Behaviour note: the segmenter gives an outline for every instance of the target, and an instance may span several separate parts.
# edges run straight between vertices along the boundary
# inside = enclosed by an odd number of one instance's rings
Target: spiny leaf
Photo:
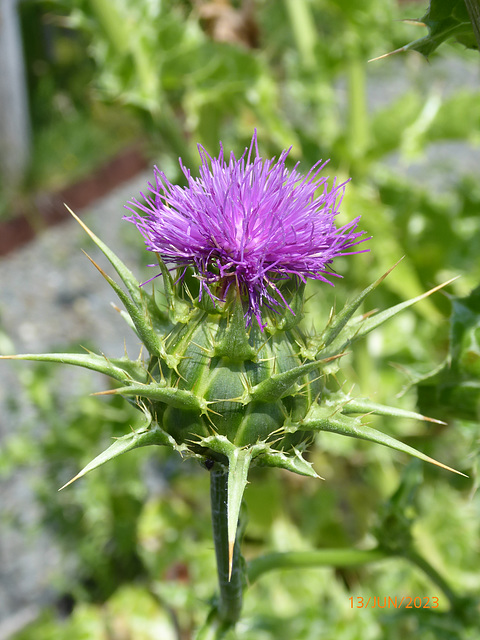
[[[85,254],[114,290],[126,309],[131,318],[136,330],[137,334],[152,355],[162,356],[163,350],[162,344],[157,334],[153,328],[150,317],[145,307],[143,307],[135,300],[131,299],[119,285],[89,256]]]
[[[422,410],[477,422],[480,415],[480,287],[476,287],[467,297],[452,297],[452,313],[450,321],[450,340],[449,353],[444,363],[426,375],[416,377],[412,382],[417,384],[418,402]]]
[[[297,283],[295,280],[290,281],[285,289],[282,289],[282,294],[288,298],[288,305],[281,313],[279,318],[275,312],[268,320],[267,331],[272,335],[280,331],[286,331],[290,330],[298,324],[304,316],[304,298],[306,282]]]
[[[130,315],[124,310],[118,307],[115,303],[111,302],[111,306],[113,307],[115,311],[119,313],[122,318],[133,332],[137,333],[137,331],[135,325],[132,320]]]
[[[396,305],[384,311],[369,317],[362,323],[361,337],[362,337],[405,309],[410,307],[457,280],[459,276],[457,276],[445,282],[416,297]]]
[[[88,464],[72,479],[59,489],[59,491],[63,489],[96,468],[113,459],[127,452],[140,447],[154,445],[175,446],[175,441],[159,427],[155,426],[151,429],[145,426],[137,431],[119,438],[109,447]]]
[[[193,392],[155,383],[146,385],[136,384],[111,390],[99,392],[92,395],[120,395],[128,397],[141,397],[156,401],[161,402],[176,408],[193,411],[197,411],[202,414],[208,414],[208,403],[202,398],[197,397]]]
[[[255,464],[259,466],[278,467],[297,474],[318,479],[322,479],[313,468],[312,464],[303,458],[301,452],[296,449],[291,453],[286,453],[282,451],[276,451],[266,444],[262,445],[254,445],[253,449]]]
[[[183,300],[175,295],[175,289],[172,277],[170,272],[167,268],[160,255],[161,254],[156,253],[157,260],[162,274],[164,292],[166,300],[166,304],[168,311],[168,315],[174,324],[185,319],[192,306],[188,304]]]
[[[126,357],[118,359],[110,359],[105,356],[89,352],[84,354],[66,353],[24,354],[4,356],[0,356],[0,359],[8,359],[23,360],[43,362],[51,362],[78,366],[105,374],[121,382],[127,382],[133,379],[138,382],[146,382],[147,378],[147,372],[143,365],[140,361],[132,361]]]
[[[247,482],[248,472],[252,456],[252,452],[251,448],[239,449],[235,447],[231,452],[229,456],[228,483],[228,501],[227,510],[229,554],[229,581],[231,577],[233,564],[233,555],[240,511],[243,495]]]
[[[325,431],[369,441],[384,445],[396,450],[403,452],[440,467],[466,477],[465,474],[443,464],[386,434],[380,432],[362,423],[360,418],[352,418],[341,414],[340,412],[332,413],[331,408],[314,405],[309,412],[304,420],[298,425],[290,427],[292,431],[300,427],[302,430],[321,431]]]
[[[405,309],[411,306],[450,284],[459,277],[455,277],[414,298],[398,304],[390,308],[383,311],[367,317],[363,316],[354,318],[344,328],[344,329],[330,345],[320,350],[317,357],[322,358],[332,357],[333,355],[344,352],[347,347],[354,342],[362,338],[376,328]]]
[[[253,360],[256,355],[255,349],[250,345],[246,328],[243,308],[239,293],[238,293],[233,303],[233,307],[228,324],[223,334],[217,338],[214,348],[215,357],[224,357],[233,362],[242,362],[246,360]]]
[[[149,324],[144,321],[148,318],[151,326],[156,321],[163,325],[168,323],[168,316],[160,311],[153,297],[142,290],[139,283],[133,274],[111,249],[96,236],[78,216],[67,206],[68,210],[110,262],[127,288],[129,295],[128,297],[113,279],[109,277],[91,257],[87,256],[115,291],[130,315],[140,338],[144,341],[149,350],[155,346],[154,332],[148,335]],[[159,353],[154,350],[150,353]]]
[[[236,445],[233,444],[226,436],[222,435],[213,435],[205,437],[200,437],[194,441],[198,446],[210,449],[214,452],[220,454],[228,459]]]
[[[157,261],[159,265],[162,275],[163,279],[164,292],[166,299],[167,307],[172,310],[174,307],[176,297],[175,296],[173,281],[172,277],[160,255],[161,254],[156,253]]]
[[[355,312],[365,299],[393,270],[403,259],[403,256],[384,274],[373,283],[365,289],[351,302],[346,304],[340,313],[335,315],[331,323],[327,327],[321,337],[323,347],[327,347],[332,343],[352,317]]]
[[[217,453],[224,455],[228,458],[228,488],[227,511],[228,544],[229,566],[228,580],[230,580],[232,572],[233,562],[233,555],[241,504],[244,492],[247,482],[248,472],[253,455],[253,451],[252,447],[240,448],[231,443],[225,436],[213,436],[206,438],[202,438],[201,445],[209,448]]]
[[[441,424],[446,424],[445,422],[432,418],[428,417],[416,412],[380,404],[374,402],[366,398],[352,398],[341,393],[342,394],[332,394],[330,397],[322,399],[322,404],[331,408],[341,407],[341,411],[344,415],[353,414],[365,414],[370,413],[376,415],[389,416],[402,418],[413,419]]]
[[[282,397],[291,389],[298,379],[313,370],[318,369],[320,365],[319,361],[315,360],[303,364],[281,373],[271,375],[269,378],[256,385],[246,392],[246,399],[241,401],[248,402],[256,400],[263,402],[274,402]]]
[[[120,277],[127,288],[133,301],[140,307],[142,304],[139,283],[133,274],[114,252],[94,234],[82,220],[66,205],[65,206],[69,212],[85,231],[110,262]]]
[[[414,41],[394,51],[375,58],[377,60],[391,55],[409,50],[415,50],[427,58],[446,40],[453,38],[468,48],[476,49],[480,48],[480,12],[476,4],[470,0],[431,0],[429,7],[425,15],[419,20],[413,20],[407,21],[428,27],[428,35]]]

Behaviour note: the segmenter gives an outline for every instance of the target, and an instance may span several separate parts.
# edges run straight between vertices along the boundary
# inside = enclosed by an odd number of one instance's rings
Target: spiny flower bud
[[[177,286],[169,301],[179,300],[189,267],[200,284],[190,312],[183,317],[170,313],[171,320],[177,319],[163,345],[168,358],[151,354],[149,373],[155,383],[194,394],[199,407],[189,408],[143,398],[156,422],[176,441],[198,454],[228,465],[230,486],[236,488],[235,506],[229,509],[230,544],[232,548],[238,512],[247,474],[237,475],[233,466],[242,450],[247,469],[251,461],[293,467],[311,475],[316,475],[301,457],[298,447],[312,437],[299,426],[289,430],[286,425],[299,425],[321,393],[321,366],[314,356],[306,359],[307,342],[297,324],[302,315],[304,283],[308,277],[326,282],[334,275],[329,266],[335,257],[365,251],[354,247],[365,240],[357,229],[359,218],[338,229],[335,223],[346,182],[328,189],[326,178],[319,175],[326,163],[319,162],[305,175],[285,167],[289,151],[283,151],[278,160],[263,160],[259,155],[255,131],[249,149],[237,160],[232,152],[227,163],[221,146],[219,158],[212,158],[199,146],[201,160],[200,177],[195,179],[180,162],[188,187],[173,186],[162,172],[155,168],[155,185],[149,184],[149,195],[141,194],[147,204],[134,200],[129,207],[134,215],[128,218],[144,236],[147,249],[156,253],[168,269],[177,269]],[[171,279],[163,268],[164,279]]]
[[[259,156],[256,131],[249,147],[237,161],[233,153],[226,162],[222,146],[218,158],[212,158],[199,146],[201,161],[200,178],[191,177],[190,171],[179,162],[188,183],[186,188],[171,184],[161,170],[155,169],[155,184],[151,184],[142,204],[136,199],[127,206],[134,214],[126,219],[134,223],[143,235],[147,249],[158,254],[169,295],[171,329],[163,344],[166,356],[153,354],[148,369],[155,383],[194,394],[199,406],[191,408],[149,400],[149,410],[165,432],[196,455],[225,464],[229,471],[229,511],[230,547],[233,548],[238,511],[250,462],[286,467],[311,476],[315,474],[301,456],[300,449],[311,437],[308,419],[312,409],[321,408],[322,384],[321,339],[314,350],[297,324],[302,315],[304,282],[309,278],[328,282],[335,275],[330,266],[335,257],[367,251],[356,247],[367,239],[357,229],[359,217],[339,229],[335,224],[346,183],[336,184],[329,190],[326,178],[319,175],[326,163],[319,162],[305,175],[285,167],[289,151],[283,151],[278,160],[264,160]],[[190,270],[199,281],[198,294],[194,294],[190,311],[182,317],[175,312]],[[244,459],[244,473],[237,473],[238,456]],[[167,269],[177,269],[175,288]]]

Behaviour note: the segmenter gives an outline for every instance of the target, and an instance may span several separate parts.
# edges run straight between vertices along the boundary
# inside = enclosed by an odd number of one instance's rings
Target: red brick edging
[[[15,250],[34,239],[39,232],[47,227],[57,224],[69,218],[69,214],[64,205],[65,202],[72,210],[77,211],[87,206],[92,202],[104,196],[123,182],[133,177],[148,166],[148,161],[138,144],[126,149],[97,169],[89,176],[57,192],[51,193],[39,193],[34,197],[32,211],[29,215],[23,212],[9,220],[0,223],[0,256],[4,256]]]

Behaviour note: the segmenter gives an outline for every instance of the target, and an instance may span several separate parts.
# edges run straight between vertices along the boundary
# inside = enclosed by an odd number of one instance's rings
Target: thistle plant
[[[263,160],[258,151],[256,132],[250,145],[238,160],[234,155],[213,158],[200,146],[200,175],[196,179],[180,161],[187,186],[172,185],[158,168],[146,194],[126,205],[131,214],[124,218],[138,228],[149,251],[156,256],[154,280],[161,275],[165,305],[155,288],[140,283],[118,257],[71,212],[109,261],[122,281],[123,288],[90,259],[116,293],[124,309],[117,309],[145,347],[135,361],[126,356],[116,359],[92,352],[12,356],[18,359],[67,363],[102,372],[116,381],[117,387],[99,394],[120,394],[144,414],[143,426],[117,440],[73,478],[72,482],[105,462],[140,446],[163,445],[196,459],[210,472],[213,533],[218,570],[219,592],[199,638],[219,638],[239,620],[247,577],[251,582],[275,563],[280,567],[286,559],[256,559],[247,570],[240,553],[241,506],[250,466],[276,467],[314,478],[320,478],[304,455],[317,432],[327,431],[384,445],[453,471],[417,450],[369,426],[364,418],[370,414],[429,420],[418,413],[389,407],[338,390],[334,375],[350,345],[404,309],[443,286],[376,314],[356,314],[364,299],[384,280],[384,274],[336,314],[332,313],[322,333],[310,336],[302,328],[305,284],[309,278],[331,285],[340,276],[332,269],[334,258],[368,251],[367,238],[358,228],[359,217],[341,227],[335,224],[347,183],[329,182],[322,174],[326,163],[317,163],[306,175],[286,166],[288,150],[275,159]]]

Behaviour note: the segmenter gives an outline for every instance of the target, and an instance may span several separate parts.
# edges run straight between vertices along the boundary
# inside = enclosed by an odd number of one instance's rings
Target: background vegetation
[[[479,91],[478,53],[450,43],[443,46],[429,64],[416,53],[366,63],[415,39],[418,28],[397,22],[400,17],[419,17],[426,7],[374,0],[301,0],[234,2],[54,0],[21,4],[34,137],[31,168],[24,190],[56,188],[86,173],[123,146],[137,140],[172,180],[179,180],[178,155],[193,168],[199,165],[194,147],[198,141],[214,155],[221,139],[225,148],[241,152],[257,127],[262,152],[271,156],[292,145],[291,160],[306,170],[320,158],[330,158],[329,175],[352,178],[342,208],[345,221],[361,213],[363,228],[373,236],[370,253],[335,265],[345,277],[332,290],[312,285],[307,322],[322,327],[330,311],[387,270],[399,257],[406,257],[369,299],[365,311],[386,307],[419,294],[454,275],[461,275],[445,296],[437,294],[380,329],[348,356],[347,372],[359,391],[389,403],[403,389],[397,404],[449,422],[446,426],[381,419],[376,427],[467,473],[467,480],[412,462],[381,448],[322,434],[311,457],[324,483],[271,471],[254,473],[245,496],[249,519],[243,551],[250,558],[265,550],[298,550],[371,545],[375,539],[396,548],[396,558],[361,567],[329,567],[267,574],[248,592],[239,639],[404,638],[476,638],[480,587],[478,475],[480,396],[480,274]],[[36,488],[46,525],[57,538],[74,570],[58,576],[57,590],[68,616],[61,620],[54,606],[16,640],[187,638],[203,620],[216,580],[209,521],[208,473],[163,452],[135,451],[102,468],[57,495],[67,472],[72,476],[114,437],[126,433],[137,419],[124,402],[86,398],[66,402],[58,391],[58,373],[39,365],[24,375],[25,389],[39,419],[50,426],[40,438],[27,423],[22,433],[8,439],[0,455],[0,470],[5,476],[20,467],[42,465],[44,473]],[[356,597],[438,596],[439,609],[356,608]],[[448,583],[449,593],[407,558],[414,547]]]

